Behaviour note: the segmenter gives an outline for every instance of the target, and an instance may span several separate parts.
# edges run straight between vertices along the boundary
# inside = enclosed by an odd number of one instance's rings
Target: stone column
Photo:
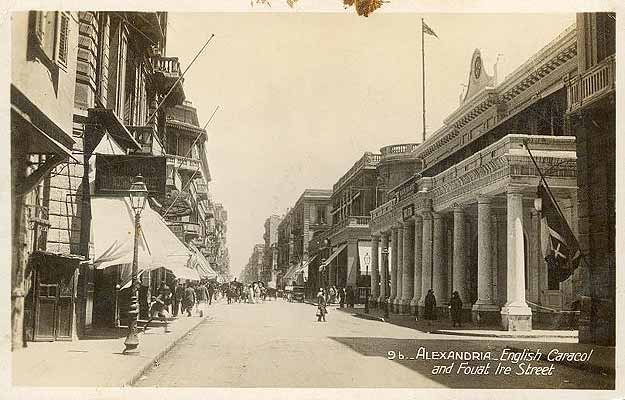
[[[422,213],[423,226],[422,243],[422,285],[421,296],[418,304],[419,308],[419,315],[422,315],[425,303],[425,298],[429,290],[432,289],[432,266],[433,256],[432,258],[433,240],[432,234],[433,222],[432,214],[429,210]]]
[[[444,220],[442,215],[438,213],[433,213],[433,233],[432,256],[432,284],[438,308],[442,307],[449,302],[448,289],[448,274],[447,267],[445,264],[445,257],[444,236],[445,232],[444,227]]]
[[[522,195],[519,188],[510,186],[507,192],[507,301],[501,312],[501,321],[504,329],[513,331],[528,330],[532,330],[532,313],[525,300],[525,264],[524,247],[523,224],[523,214]]]
[[[389,303],[392,304],[397,295],[397,247],[398,239],[397,241],[398,233],[398,228],[395,226],[392,227],[391,250],[391,263],[390,288],[390,292]]]
[[[421,216],[415,214],[414,219],[414,258],[413,291],[413,296],[410,302],[410,311],[412,315],[417,315],[419,299],[421,298],[422,284],[422,263],[423,229],[423,221]]]
[[[530,266],[531,264],[530,273],[530,289],[532,301],[533,301],[537,304],[541,304],[541,292],[540,288],[541,272],[540,268],[542,259],[540,245],[541,234],[540,227],[540,213],[534,209],[530,210],[531,218],[530,251]]]
[[[491,246],[491,221],[490,217],[491,211],[491,199],[482,195],[478,199],[478,298],[472,309],[474,321],[479,323],[486,322],[494,322],[497,316],[492,314],[500,310],[494,303],[491,295],[492,293]]]
[[[464,305],[469,305],[470,303],[467,293],[466,286],[466,268],[465,229],[465,216],[464,211],[461,206],[455,206],[453,212],[454,219],[453,234],[453,283],[452,287],[454,291],[457,291]]]
[[[414,290],[414,219],[409,220],[404,222],[403,245],[402,296],[400,307],[400,313],[405,314],[410,313],[410,303],[412,299]]]
[[[499,282],[498,278],[499,260],[498,247],[499,249],[498,221],[498,217],[494,212],[491,216],[491,272],[492,270],[491,277],[492,283],[491,298],[494,304],[499,304]]]
[[[382,249],[380,271],[380,287],[379,296],[377,300],[380,307],[382,307],[387,295],[387,280],[388,258],[388,254],[383,251],[388,248],[389,243],[388,236],[388,232],[382,232],[381,239],[381,245]]]
[[[404,258],[403,257],[404,249],[403,242],[404,230],[404,226],[403,222],[398,223],[397,240],[397,267],[396,278],[397,282],[396,289],[396,294],[395,298],[393,302],[393,312],[398,313],[400,304],[402,299],[403,273]]]
[[[370,306],[375,306],[375,304],[379,295],[379,261],[378,257],[379,251],[379,243],[380,237],[377,233],[371,236],[371,262],[370,297],[371,298],[366,301],[370,302]]]

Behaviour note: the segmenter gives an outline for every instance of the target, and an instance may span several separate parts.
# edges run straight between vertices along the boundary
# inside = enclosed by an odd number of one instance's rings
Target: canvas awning
[[[189,260],[188,265],[189,268],[194,270],[198,273],[201,278],[206,279],[212,279],[217,278],[217,273],[210,267],[210,263],[208,261],[204,256],[195,246],[191,245],[190,247],[192,254]]]
[[[127,264],[132,264],[134,240],[134,221],[133,212],[128,198],[118,197],[91,197],[92,213],[92,235],[94,247],[94,264],[96,268],[101,269],[112,265]],[[165,222],[160,215],[150,208],[147,202],[141,216],[141,235],[138,248],[138,267],[142,270],[149,270],[163,267],[173,272],[177,278],[200,280],[197,271],[189,269],[187,265],[191,253],[167,226]]]
[[[293,275],[294,275],[301,272],[306,270],[307,269],[309,264],[318,256],[316,255],[312,257],[312,258],[305,262],[294,271],[293,270]]]
[[[363,241],[359,240],[358,243],[359,265],[359,269],[360,275],[370,275],[372,267],[371,262],[371,241]]]
[[[347,246],[346,242],[345,244],[340,245],[331,255],[328,259],[327,259],[320,265],[319,270],[320,271],[324,270],[326,266],[330,264]]]

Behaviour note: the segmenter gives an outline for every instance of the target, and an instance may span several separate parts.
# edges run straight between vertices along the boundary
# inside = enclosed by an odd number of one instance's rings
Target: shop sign
[[[166,190],[166,156],[124,155],[110,155],[96,154],[96,166],[95,189],[97,195],[125,195],[128,191],[136,176],[142,175],[150,196],[159,197],[165,196]]]

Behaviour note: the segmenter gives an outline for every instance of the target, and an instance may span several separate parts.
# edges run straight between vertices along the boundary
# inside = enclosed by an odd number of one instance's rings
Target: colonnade
[[[471,305],[467,281],[469,243],[467,209],[457,204],[449,211],[453,216],[453,246],[445,247],[445,220],[443,212],[435,212],[430,206],[410,218],[397,221],[387,230],[373,234],[372,239],[372,272],[373,276],[371,292],[373,300],[383,305],[387,298],[387,285],[390,286],[389,304],[393,312],[410,313],[421,316],[428,291],[433,289],[438,307],[446,309],[453,291],[458,291],[468,313],[470,308],[474,321],[500,320],[504,329],[517,330],[531,329],[531,311],[525,300],[525,272],[522,193],[517,188],[509,187],[506,193],[507,232],[506,239],[505,284],[506,289],[505,304],[499,308],[496,289],[498,252],[498,217],[492,211],[492,198],[484,196],[477,197],[477,300]],[[391,248],[389,261],[388,251],[380,251]],[[448,247],[453,250],[449,255]],[[390,275],[387,280],[387,270]]]

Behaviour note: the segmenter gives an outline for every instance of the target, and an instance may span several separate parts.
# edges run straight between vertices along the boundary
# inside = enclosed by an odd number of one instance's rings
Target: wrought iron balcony
[[[192,158],[179,156],[177,155],[167,154],[167,165],[171,165],[177,170],[181,170],[193,173],[200,168],[200,160]]]
[[[574,112],[592,103],[607,94],[615,91],[615,56],[612,55],[593,67],[579,75],[574,76],[567,83],[568,112]]]

